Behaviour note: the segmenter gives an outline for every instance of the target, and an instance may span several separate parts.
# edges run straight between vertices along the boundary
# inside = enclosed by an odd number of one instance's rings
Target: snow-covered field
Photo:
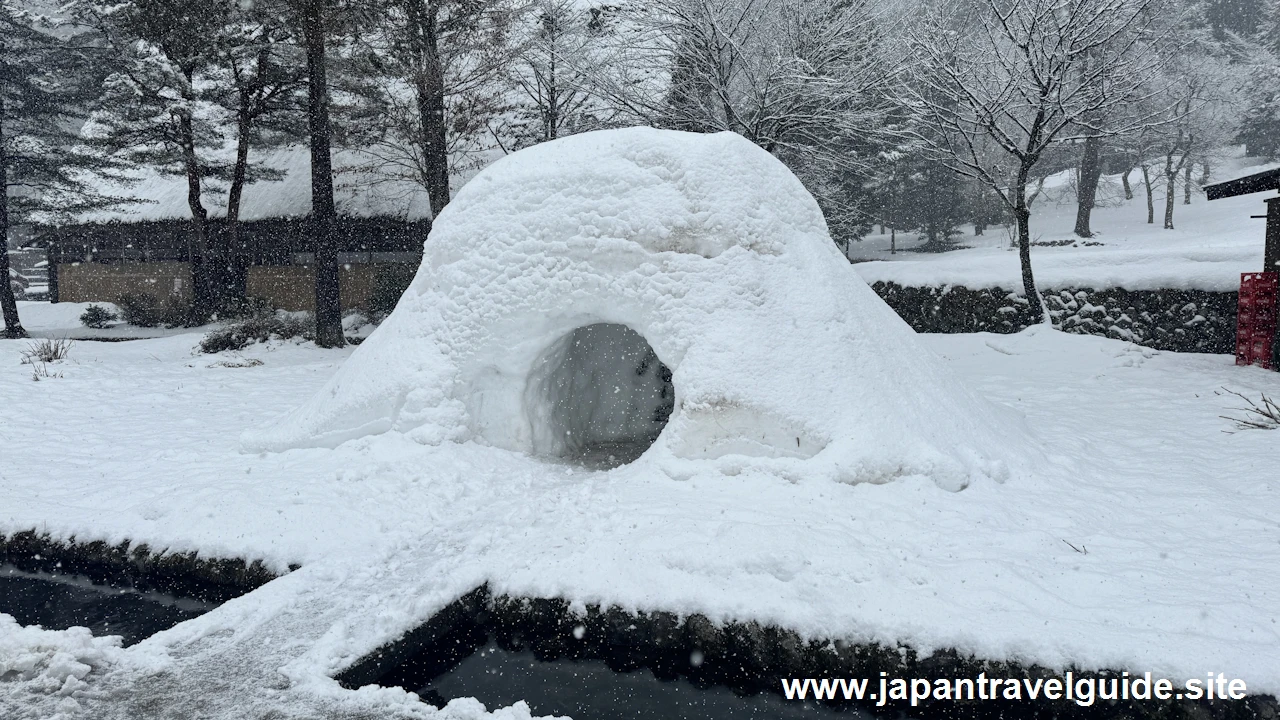
[[[1239,286],[1241,272],[1261,272],[1265,221],[1249,217],[1265,214],[1264,193],[1207,202],[1199,188],[1193,188],[1192,205],[1184,205],[1180,184],[1175,199],[1174,230],[1162,229],[1165,193],[1162,184],[1155,190],[1155,224],[1146,224],[1146,200],[1139,170],[1131,173],[1135,199],[1124,201],[1119,175],[1104,176],[1099,191],[1100,206],[1093,211],[1091,226],[1096,235],[1089,245],[1073,234],[1076,211],[1070,171],[1051,176],[1032,208],[1031,229],[1033,243],[1075,241],[1076,246],[1033,246],[1032,263],[1040,289],[1120,287],[1131,290],[1179,288],[1234,292]],[[989,228],[983,236],[975,236],[969,226],[955,240],[967,249],[938,254],[905,252],[890,255],[890,235],[873,234],[850,248],[849,256],[858,262],[856,269],[867,282],[889,281],[912,286],[955,284],[972,288],[997,287],[1021,291],[1018,256],[1005,227]],[[1252,158],[1225,157],[1209,182],[1218,182],[1274,167]],[[898,233],[899,249],[919,244],[914,235]]]
[[[259,455],[239,452],[239,433],[305,401],[350,353],[287,343],[252,347],[240,354],[263,365],[237,368],[235,358],[192,354],[199,335],[190,333],[121,343],[78,342],[56,378],[34,382],[19,358],[26,341],[0,341],[0,407],[24,406],[20,417],[0,423],[0,533],[34,528],[61,537],[132,541],[208,555],[265,559],[277,571],[298,562],[302,569],[134,647],[120,650],[68,633],[39,632],[0,622],[0,675],[17,668],[29,681],[0,683],[0,703],[9,717],[136,717],[161,705],[172,716],[240,717],[275,707],[283,717],[312,717],[324,712],[429,717],[433,713],[398,690],[342,691],[330,675],[421,622],[457,596],[487,581],[496,592],[776,623],[811,636],[907,643],[921,649],[952,647],[985,657],[1130,670],[1182,677],[1221,672],[1246,679],[1251,692],[1280,692],[1280,477],[1280,431],[1224,432],[1239,401],[1221,389],[1280,396],[1280,374],[1233,366],[1230,356],[1161,354],[1120,342],[1035,328],[1017,335],[923,336],[923,341],[982,396],[1018,411],[1052,455],[1037,471],[949,493],[926,479],[852,485],[796,477],[786,480],[727,462],[679,478],[625,466],[606,472],[548,465],[520,454],[473,444],[421,445],[394,431],[339,446]],[[54,328],[64,308],[31,303],[22,307],[30,328]],[[472,718],[475,704],[455,700],[447,715]]]
[[[51,304],[47,302],[18,301],[19,314],[24,327],[33,338],[67,338],[73,340],[121,340],[163,337],[192,333],[193,329],[156,327],[147,328],[127,324],[122,321],[114,321],[101,329],[88,328],[81,323],[80,318],[88,307],[94,304],[118,314],[119,310],[115,304],[106,302],[86,303],[63,303]],[[199,328],[194,331],[206,330],[210,328]]]

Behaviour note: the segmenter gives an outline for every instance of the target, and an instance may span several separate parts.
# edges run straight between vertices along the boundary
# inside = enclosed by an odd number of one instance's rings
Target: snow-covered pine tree
[[[327,50],[333,25],[340,10],[339,0],[287,0],[284,4],[293,23],[303,40],[307,72],[307,121],[310,158],[312,211],[311,218],[314,241],[316,345],[327,348],[345,346],[345,339],[342,327],[337,242],[335,227],[337,215],[336,210],[332,161],[332,129],[328,75],[329,60]]]
[[[85,133],[117,159],[185,178],[191,221],[188,249],[193,279],[192,322],[202,322],[216,310],[222,284],[217,277],[221,265],[211,254],[207,211],[202,196],[208,178],[227,172],[211,156],[228,142],[219,108],[208,97],[220,43],[235,7],[234,0],[213,0],[191,3],[181,0],[74,0],[68,7],[77,21],[95,29],[113,52],[112,72],[103,83],[103,95]]]
[[[293,28],[269,5],[243,3],[233,8],[216,45],[216,54],[209,70],[212,82],[204,96],[219,106],[234,129],[235,153],[229,169],[226,211],[227,231],[211,248],[221,276],[223,291],[220,300],[243,295],[245,247],[240,235],[240,211],[244,187],[249,181],[278,178],[280,173],[250,161],[249,149],[284,145],[294,142],[305,134],[303,109],[306,103],[306,65]]]
[[[9,282],[7,235],[11,225],[26,222],[36,213],[57,217],[112,203],[115,198],[104,195],[79,171],[93,170],[109,174],[112,165],[88,152],[79,140],[78,129],[85,112],[85,104],[101,78],[96,73],[101,59],[95,56],[93,47],[68,30],[55,35],[50,22],[27,14],[8,2],[0,4],[0,279],[0,306],[4,320],[4,337],[25,337]]]
[[[867,216],[891,230],[891,252],[896,252],[897,241],[896,234],[901,231],[918,232],[926,238],[920,249],[924,251],[942,251],[950,248],[961,224],[972,221],[974,215],[973,200],[966,192],[966,180],[922,152],[920,147],[906,143],[899,147],[883,153],[869,188]]]
[[[963,178],[939,163],[924,158],[911,177],[911,192],[916,206],[914,230],[923,235],[926,240],[920,249],[926,251],[945,251],[953,248],[956,236],[960,233],[959,226],[968,220],[972,212],[966,206]]]

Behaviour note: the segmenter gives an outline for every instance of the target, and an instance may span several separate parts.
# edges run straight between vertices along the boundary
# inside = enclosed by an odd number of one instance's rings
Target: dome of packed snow
[[[243,445],[251,451],[334,445],[359,436],[395,431],[426,444],[473,442],[548,460],[605,468],[627,463],[679,475],[694,464],[763,468],[794,480],[825,477],[844,482],[880,482],[921,475],[953,490],[982,478],[1003,479],[1031,450],[1018,419],[969,393],[855,273],[830,238],[815,200],[779,160],[733,132],[708,135],[635,128],[580,134],[523,150],[497,161],[461,188],[426,237],[422,266],[395,310],[314,398],[279,422],[246,435]]]

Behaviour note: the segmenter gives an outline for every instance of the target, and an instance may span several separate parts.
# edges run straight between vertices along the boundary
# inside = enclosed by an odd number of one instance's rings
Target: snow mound
[[[819,206],[782,162],[732,132],[706,135],[633,128],[576,135],[518,152],[491,165],[460,190],[426,239],[423,265],[394,312],[358,349],[323,390],[291,415],[241,438],[246,452],[335,445],[361,436],[395,430],[426,444],[471,441],[539,456],[564,458],[607,467],[636,457],[674,476],[687,475],[690,462],[764,465],[793,480],[826,477],[845,482],[884,482],[909,475],[926,475],[945,488],[957,490],[982,477],[1000,480],[1038,452],[1016,418],[969,393],[855,273],[831,241]]]
[[[87,628],[75,627],[65,631],[47,631],[37,626],[27,627],[19,626],[11,615],[0,614],[0,677],[7,681],[25,681],[31,691],[69,696],[85,686],[84,680],[94,669],[104,667],[117,659],[121,641],[119,636],[94,638]]]
[[[122,667],[129,669],[155,669],[163,660],[158,656],[130,655],[122,648],[120,636],[94,637],[88,628],[74,627],[60,631],[45,630],[38,626],[19,626],[13,616],[0,613],[0,707],[17,713],[6,717],[51,720],[83,716],[87,709],[84,703],[102,699],[103,693],[98,686],[104,678]]]

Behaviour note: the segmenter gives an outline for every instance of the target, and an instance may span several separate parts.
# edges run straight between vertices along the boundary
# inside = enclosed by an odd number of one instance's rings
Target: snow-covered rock
[[[703,135],[632,127],[573,136],[521,151],[495,163],[467,184],[441,214],[425,244],[424,264],[394,312],[317,395],[282,420],[244,435],[242,446],[251,451],[337,445],[352,438],[395,430],[426,444],[472,441],[539,456],[581,456],[601,446],[654,444],[640,458],[675,477],[688,472],[689,463],[748,462],[792,479],[823,477],[845,482],[884,482],[906,476],[927,476],[945,488],[959,489],[980,478],[1001,479],[1038,454],[1017,418],[969,393],[854,272],[831,241],[817,203],[779,160],[734,133]]]

